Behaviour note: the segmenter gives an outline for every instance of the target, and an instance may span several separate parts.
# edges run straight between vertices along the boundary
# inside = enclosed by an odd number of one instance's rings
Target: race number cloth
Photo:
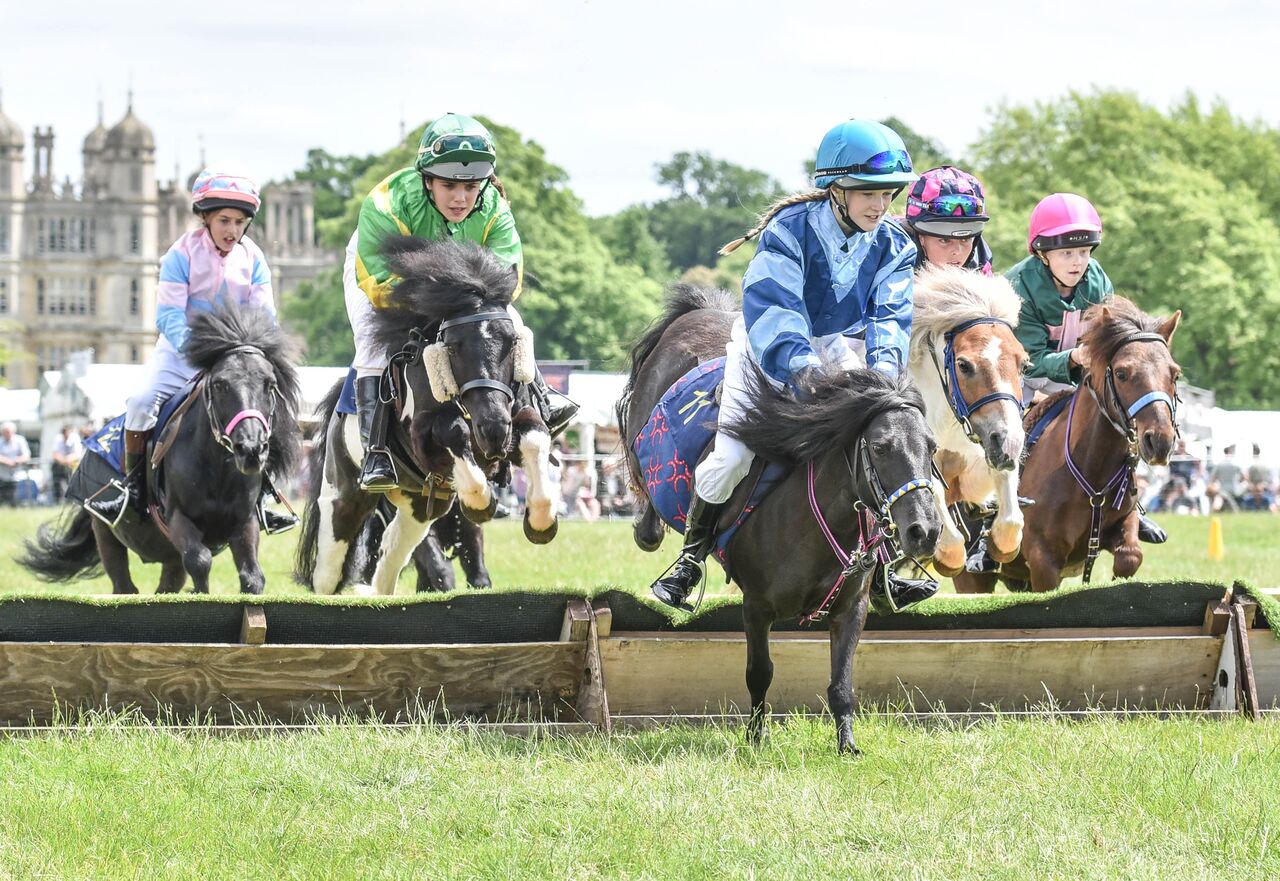
[[[356,369],[351,366],[344,381],[335,410],[339,414],[353,415],[357,412],[355,391]]]
[[[662,519],[679,532],[684,533],[693,490],[694,469],[715,435],[719,409],[715,391],[723,379],[725,358],[721,357],[698,365],[676,381],[657,404],[633,444],[652,505]],[[788,466],[769,462],[747,505],[732,525],[717,537],[716,556],[723,564],[727,546],[734,533],[764,497],[789,470]]]

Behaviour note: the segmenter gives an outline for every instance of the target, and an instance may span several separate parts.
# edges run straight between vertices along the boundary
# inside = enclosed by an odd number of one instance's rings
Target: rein
[[[1009,392],[993,392],[983,396],[971,404],[965,399],[961,390],[956,365],[954,341],[958,335],[973,327],[983,325],[1001,325],[1013,331],[1013,325],[1002,319],[992,316],[983,316],[960,323],[945,333],[943,364],[939,365],[935,352],[931,359],[937,371],[948,403],[954,416],[972,443],[980,443],[980,438],[971,423],[970,416],[984,405],[1001,400],[1012,401],[1021,415],[1024,410],[1022,400]]]
[[[1139,456],[1135,423],[1137,414],[1147,406],[1159,402],[1169,407],[1175,432],[1178,433],[1176,400],[1163,391],[1153,390],[1143,395],[1126,408],[1115,385],[1112,367],[1109,363],[1105,372],[1105,389],[1109,400],[1103,400],[1087,379],[1083,384],[1098,405],[1099,411],[1107,421],[1126,441],[1127,449],[1124,461],[1101,488],[1094,488],[1072,457],[1070,446],[1074,413],[1079,393],[1072,395],[1068,411],[1066,431],[1064,437],[1064,459],[1070,473],[1088,497],[1091,508],[1090,525],[1086,558],[1082,577],[1085,584],[1089,583],[1093,567],[1101,551],[1100,537],[1107,494],[1113,491],[1112,509],[1118,511],[1133,489],[1133,477]],[[1161,335],[1144,331],[1125,339],[1116,350],[1131,343],[1146,342],[1157,342],[1168,347],[1168,342]],[[1109,412],[1108,401],[1114,401],[1116,410],[1123,415],[1123,425]]]
[[[895,537],[896,527],[890,516],[890,507],[913,491],[932,490],[931,480],[923,478],[913,478],[886,495],[869,456],[865,437],[859,437],[855,460],[878,505],[873,507],[858,499],[854,504],[859,534],[857,544],[845,552],[822,513],[816,497],[815,471],[812,459],[807,465],[807,488],[811,512],[842,568],[830,591],[817,608],[800,619],[803,624],[823,620],[829,613],[844,583],[851,574],[869,572],[877,565],[890,566],[905,556]],[[845,461],[856,487],[858,475],[849,463],[846,451]]]

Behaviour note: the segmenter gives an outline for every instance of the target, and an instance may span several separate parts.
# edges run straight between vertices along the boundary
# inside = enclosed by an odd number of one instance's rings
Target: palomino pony
[[[746,677],[752,708],[747,734],[754,743],[762,736],[773,666],[769,654],[769,631],[776,620],[804,616],[827,618],[831,645],[831,670],[828,697],[840,752],[857,753],[852,731],[853,698],[852,659],[865,622],[872,577],[883,575],[884,565],[906,556],[918,559],[931,557],[941,528],[936,501],[924,497],[934,492],[930,462],[935,449],[920,393],[873,370],[826,370],[810,401],[800,402],[758,376],[754,404],[746,420],[731,430],[763,458],[797,465],[735,532],[727,547],[727,565],[742,591],[747,647]],[[637,544],[650,551],[661,541],[662,523],[652,508],[638,460],[631,446],[665,391],[692,367],[724,354],[734,316],[726,293],[679,285],[669,293],[666,311],[633,349],[629,381],[617,411],[628,443],[627,457],[639,505],[635,529]],[[729,506],[740,510],[751,487],[743,485]]]
[[[491,518],[497,503],[489,482],[504,463],[520,464],[530,477],[524,527],[527,539],[541,544],[553,539],[557,526],[553,487],[549,478],[550,435],[535,406],[515,404],[530,398],[517,388],[534,380],[531,334],[518,332],[508,312],[517,279],[514,270],[490,251],[475,244],[394,236],[384,246],[390,268],[401,279],[391,291],[387,306],[374,312],[379,337],[393,354],[383,381],[384,400],[390,400],[394,389],[397,410],[388,447],[397,463],[400,488],[386,494],[365,492],[358,486],[362,448],[356,420],[335,413],[341,385],[335,387],[317,411],[321,421],[311,462],[314,485],[304,516],[295,567],[296,579],[325,595],[341,587],[350,556],[365,522],[384,496],[397,508],[380,546],[372,584],[377,593],[392,594],[400,572],[434,520],[446,513],[456,496],[464,514],[478,523]]]
[[[128,549],[146,561],[163,564],[157,593],[180,591],[189,573],[196,593],[207,593],[212,556],[230,545],[243,593],[260,594],[266,582],[258,561],[259,508],[264,472],[274,481],[290,475],[300,446],[296,416],[298,385],[291,350],[272,316],[262,310],[240,311],[230,306],[194,316],[183,356],[204,374],[187,409],[163,443],[163,507],[152,506],[150,516],[141,517],[130,508],[114,529],[78,507],[61,529],[46,523],[18,561],[43,580],[60,581],[92,576],[103,566],[117,594],[139,593],[129,571]]]
[[[1026,456],[1019,491],[1037,502],[1027,513],[1021,556],[1000,568],[999,577],[1016,586],[1029,580],[1032,591],[1054,590],[1063,578],[1082,574],[1086,583],[1101,549],[1112,552],[1115,577],[1131,577],[1141,565],[1134,469],[1140,458],[1153,466],[1166,464],[1176,439],[1176,382],[1181,370],[1170,353],[1170,343],[1181,317],[1180,311],[1165,320],[1146,315],[1127,299],[1117,297],[1087,310],[1082,340],[1089,361],[1084,381],[1076,390],[1062,392],[1037,403],[1024,420],[1029,432],[1044,417],[1051,419]],[[990,592],[998,576],[962,573],[955,578],[957,591]]]
[[[915,282],[913,321],[909,360],[910,376],[925,400],[927,417],[939,447],[934,460],[947,485],[946,500],[938,499],[943,527],[934,563],[941,575],[953,576],[964,569],[966,547],[964,534],[954,521],[948,506],[963,502],[986,505],[994,498],[997,510],[989,542],[993,558],[1006,562],[1016,557],[1022,538],[1023,515],[1018,502],[1018,469],[1025,437],[1022,422],[1022,372],[1027,361],[1026,351],[1014,334],[1022,301],[1005,279],[951,267],[928,266],[920,271]]]

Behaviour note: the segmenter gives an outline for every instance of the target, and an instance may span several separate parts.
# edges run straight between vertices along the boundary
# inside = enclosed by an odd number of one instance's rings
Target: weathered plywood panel
[[[990,708],[1019,709],[1053,700],[1064,709],[1178,706],[1192,708],[1207,706],[1222,638],[1200,635],[1195,627],[1188,635],[1002,639],[919,639],[865,640],[855,655],[854,686],[860,701],[904,705],[916,710],[941,709],[954,712]],[[620,634],[600,642],[611,710],[618,715],[718,712],[750,706],[745,681],[745,644],[741,637],[687,635],[637,639]],[[773,640],[774,680],[768,696],[775,712],[822,708],[829,678],[829,650],[826,638]]]
[[[1280,642],[1268,628],[1255,628],[1249,632],[1249,644],[1258,696],[1259,707],[1264,710],[1280,707]]]
[[[0,724],[43,723],[55,716],[55,704],[78,708],[138,708],[150,716],[168,710],[181,719],[197,714],[221,722],[259,716],[280,721],[298,721],[320,712],[336,714],[344,711],[397,719],[437,700],[437,712],[508,718],[550,717],[575,696],[584,662],[582,643],[403,646],[270,646],[98,643],[0,643]]]

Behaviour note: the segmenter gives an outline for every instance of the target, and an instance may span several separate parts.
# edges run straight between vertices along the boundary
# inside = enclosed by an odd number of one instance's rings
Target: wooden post
[[[606,733],[612,733],[612,722],[604,680],[599,646],[600,630],[600,623],[595,610],[591,609],[583,675],[575,708],[582,719],[595,725]],[[611,623],[611,611],[606,620]]]
[[[1261,715],[1248,638],[1249,628],[1246,623],[1245,611],[1239,603],[1232,607],[1233,614],[1234,636],[1238,667],[1238,679],[1242,701],[1241,711],[1252,719],[1259,720]]]
[[[598,637],[602,639],[611,636],[611,627],[612,621],[611,610],[605,601],[598,601],[593,606],[593,610],[597,631]]]
[[[243,610],[242,623],[240,637],[240,643],[247,645],[264,645],[266,640],[267,624],[264,607],[258,605],[244,605]]]
[[[1205,613],[1202,632],[1206,635],[1220,636],[1226,634],[1231,616],[1231,602],[1232,592],[1230,587],[1221,600],[1208,603]]]
[[[1218,666],[1213,681],[1213,690],[1209,708],[1213,710],[1226,711],[1236,711],[1239,707],[1238,669],[1235,632],[1236,627],[1233,615],[1227,614],[1225,629]],[[1214,610],[1214,604],[1210,604],[1210,610]],[[1208,612],[1205,619],[1208,627]]]
[[[591,608],[586,600],[576,599],[568,602],[562,625],[560,637],[560,642],[584,642],[588,640],[591,618]]]

